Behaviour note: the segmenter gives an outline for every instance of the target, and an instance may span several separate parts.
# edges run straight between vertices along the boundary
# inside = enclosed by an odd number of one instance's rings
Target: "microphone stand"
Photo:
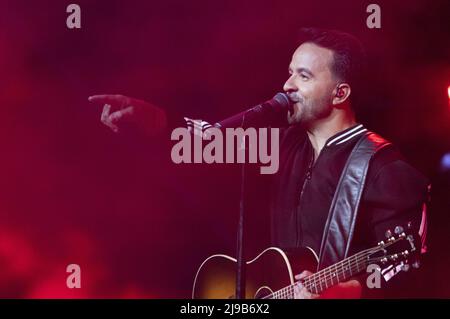
[[[247,157],[245,153],[247,148],[246,147],[246,137],[244,134],[243,138],[243,142],[244,160],[241,166],[241,190],[240,195],[239,216],[237,234],[237,247],[236,256],[237,260],[236,279],[236,294],[235,292],[236,299],[245,299],[245,295],[246,271],[244,257],[244,222],[245,210],[244,206],[245,202],[245,163]],[[245,116],[246,113],[244,113],[241,126],[244,128]]]
[[[237,235],[237,247],[236,256],[237,260],[236,279],[236,286],[235,297],[238,299],[245,299],[245,290],[246,276],[244,256],[244,234],[245,200],[245,160],[244,160],[241,167],[241,184],[239,216]],[[288,111],[291,112],[292,105],[287,94],[277,93],[273,99],[244,112],[242,116],[241,127],[244,128],[245,119],[247,114],[251,116],[255,113],[267,112],[268,105],[272,108],[281,109],[279,108],[287,107]],[[230,125],[230,122],[234,122],[239,115],[238,115],[228,119],[219,123],[219,127]],[[243,142],[244,152],[246,152],[247,141],[245,135],[243,137]],[[272,104],[275,99],[276,105]],[[225,125],[223,122],[229,122]]]
[[[245,299],[245,285],[246,277],[244,255],[244,247],[243,243],[244,241],[243,237],[244,231],[244,211],[245,183],[245,160],[241,167],[241,187],[239,216],[237,236],[237,262],[236,285],[236,299]],[[244,135],[244,146],[246,140]]]

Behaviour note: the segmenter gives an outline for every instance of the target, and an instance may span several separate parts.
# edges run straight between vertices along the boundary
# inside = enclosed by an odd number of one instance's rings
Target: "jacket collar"
[[[327,146],[338,145],[342,143],[344,143],[352,139],[357,136],[360,136],[362,133],[367,131],[367,129],[361,124],[357,124],[340,132],[336,134],[329,138],[325,144]]]

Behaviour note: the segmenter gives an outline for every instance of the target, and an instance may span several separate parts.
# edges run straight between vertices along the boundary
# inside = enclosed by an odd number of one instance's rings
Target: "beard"
[[[315,122],[319,120],[323,119],[327,117],[331,114],[333,108],[332,105],[331,100],[328,96],[324,96],[314,99],[307,99],[299,94],[298,92],[290,93],[289,94],[290,99],[295,103],[293,109],[294,110],[292,114],[288,114],[288,120],[289,124],[296,124],[308,127]]]

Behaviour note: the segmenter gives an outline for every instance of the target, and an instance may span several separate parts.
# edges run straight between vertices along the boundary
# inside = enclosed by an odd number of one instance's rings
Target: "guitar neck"
[[[317,272],[303,279],[302,283],[311,293],[318,294],[322,293],[324,290],[347,280],[354,276],[366,271],[369,261],[368,256],[373,253],[373,249],[367,249],[356,254],[328,267]],[[290,299],[294,298],[294,290],[295,284],[293,284],[277,291],[266,297],[273,299]]]

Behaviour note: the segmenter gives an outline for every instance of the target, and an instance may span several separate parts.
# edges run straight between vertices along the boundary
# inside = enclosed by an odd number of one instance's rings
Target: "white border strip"
[[[337,145],[338,145],[345,142],[350,139],[358,135],[363,132],[367,131],[368,130],[364,128],[363,130],[362,128],[362,130],[355,133],[341,141],[336,144]]]
[[[347,132],[344,133],[336,137],[328,143],[327,142],[327,146],[331,145],[331,144],[347,135],[352,133],[357,130],[358,130],[364,126],[361,124],[357,126]]]

